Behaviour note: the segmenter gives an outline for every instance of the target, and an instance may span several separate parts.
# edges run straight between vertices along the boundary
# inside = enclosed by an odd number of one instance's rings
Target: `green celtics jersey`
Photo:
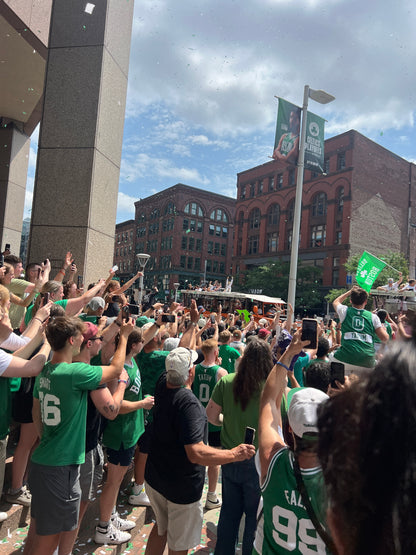
[[[204,407],[206,407],[210,399],[217,380],[216,381],[217,372],[220,367],[219,365],[215,365],[207,367],[202,364],[198,364],[195,368],[195,375],[192,390]],[[220,431],[221,427],[209,423],[208,428],[209,431]]]
[[[375,334],[375,329],[373,323],[373,314],[367,310],[348,307],[345,312],[345,317],[341,324],[341,329],[342,335],[341,342],[341,346],[334,355],[337,360],[354,365],[370,368],[375,365],[375,353],[373,337]],[[338,307],[344,311],[346,307]]]
[[[287,448],[282,448],[273,457],[269,467],[265,481],[261,488],[264,506],[264,517],[262,555],[281,554],[324,555],[329,553],[324,542],[315,529],[306,510],[303,505],[301,496],[297,488],[296,479],[293,468],[293,453]],[[324,487],[321,469],[317,467],[310,469],[301,469],[301,474],[313,508],[317,517],[325,528],[325,522],[326,503],[324,495]]]
[[[121,448],[127,449],[135,445],[144,431],[144,422],[143,409],[139,409],[125,414],[118,414],[114,420],[107,421],[103,436],[103,444],[112,449],[117,450]],[[125,364],[124,366],[129,376],[129,380],[124,393],[124,400],[134,402],[142,400],[141,376],[135,360],[132,358],[132,365]]]
[[[33,395],[39,400],[43,430],[39,445],[32,455],[32,460],[36,463],[49,466],[60,466],[84,463],[85,457],[87,399],[88,391],[96,389],[101,381],[102,373],[102,367],[92,366],[82,362],[53,364],[49,361],[36,378]]]
[[[385,322],[382,324],[389,336],[390,341],[391,340],[393,334],[391,325],[387,322]],[[381,341],[377,335],[375,334],[373,338],[374,339],[374,343],[381,343]]]
[[[295,135],[291,133],[287,133],[284,137],[282,141],[280,150],[281,154],[287,156],[292,149],[293,149],[295,142],[299,135]]]
[[[170,351],[154,351],[147,353],[142,350],[141,352],[136,355],[135,359],[139,367],[142,381],[142,390],[144,395],[154,395],[157,382],[159,378],[166,370],[165,365],[165,360]],[[146,411],[146,418],[147,422],[153,421],[153,407],[150,411]]]

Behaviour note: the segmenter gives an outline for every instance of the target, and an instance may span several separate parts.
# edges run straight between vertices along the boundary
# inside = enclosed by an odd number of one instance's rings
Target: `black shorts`
[[[208,434],[208,445],[212,447],[215,447],[220,448],[221,446],[220,436],[221,432],[219,430],[217,431],[209,431]]]
[[[51,535],[77,528],[81,495],[81,490],[79,480],[79,465],[53,466],[46,466],[31,462],[29,473],[29,485],[32,495],[31,514],[36,520],[36,533],[40,535]]]
[[[33,389],[35,381],[35,378],[23,378],[19,390],[13,395],[12,412],[12,418],[18,423],[32,423],[33,421],[32,417],[33,397]]]
[[[140,437],[137,444],[141,453],[147,454],[149,453],[152,434],[153,432],[153,422],[149,423],[145,425],[145,430],[144,432]]]
[[[110,464],[117,466],[119,465],[125,467],[129,466],[133,458],[136,447],[135,445],[131,447],[126,449],[121,445],[120,449],[117,450],[107,447],[107,459]]]

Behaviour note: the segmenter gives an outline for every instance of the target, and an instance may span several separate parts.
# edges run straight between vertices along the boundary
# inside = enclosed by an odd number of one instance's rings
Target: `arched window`
[[[203,212],[201,208],[197,203],[193,202],[189,203],[185,206],[184,211],[187,215],[188,214],[196,216],[203,217]]]
[[[315,195],[312,202],[312,216],[325,216],[327,212],[327,197],[326,193],[322,192],[320,192]]]
[[[280,206],[277,204],[272,204],[269,208],[267,214],[267,222],[269,226],[275,226],[279,224],[280,214]]]
[[[211,212],[210,217],[211,220],[226,222],[228,222],[228,219],[226,214],[224,210],[220,209],[216,209]]]
[[[260,226],[260,220],[261,214],[259,208],[255,208],[250,212],[249,217],[249,225],[250,229],[258,229]]]

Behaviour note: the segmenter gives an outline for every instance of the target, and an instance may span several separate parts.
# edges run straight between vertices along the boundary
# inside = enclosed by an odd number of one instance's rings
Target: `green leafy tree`
[[[396,282],[399,278],[399,272],[402,272],[403,276],[403,280],[406,280],[408,273],[408,262],[403,253],[399,252],[388,251],[386,254],[376,256],[391,267],[386,266],[380,273],[372,287],[375,288],[386,283],[391,276]],[[355,275],[358,264],[361,255],[357,254],[350,257],[345,264],[346,271]],[[397,272],[391,269],[394,268]]]

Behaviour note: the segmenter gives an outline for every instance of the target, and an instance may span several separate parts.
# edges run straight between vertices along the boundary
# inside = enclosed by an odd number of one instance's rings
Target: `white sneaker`
[[[134,528],[136,524],[135,522],[130,520],[122,519],[118,513],[119,512],[116,512],[111,515],[111,524],[117,529],[122,531],[126,531],[130,530]]]
[[[129,504],[137,506],[150,506],[150,501],[146,493],[144,488],[137,494],[133,493],[129,496],[128,500]]]
[[[2,522],[6,520],[8,516],[9,515],[5,512],[0,511],[0,522]]]
[[[131,539],[131,535],[127,532],[119,530],[110,522],[107,529],[102,528],[99,526],[96,527],[94,538],[95,543],[102,544],[114,545],[121,544],[127,542]]]
[[[210,510],[221,507],[222,503],[222,502],[216,495],[216,498],[215,499],[209,498],[207,495],[205,507],[208,510]]]

